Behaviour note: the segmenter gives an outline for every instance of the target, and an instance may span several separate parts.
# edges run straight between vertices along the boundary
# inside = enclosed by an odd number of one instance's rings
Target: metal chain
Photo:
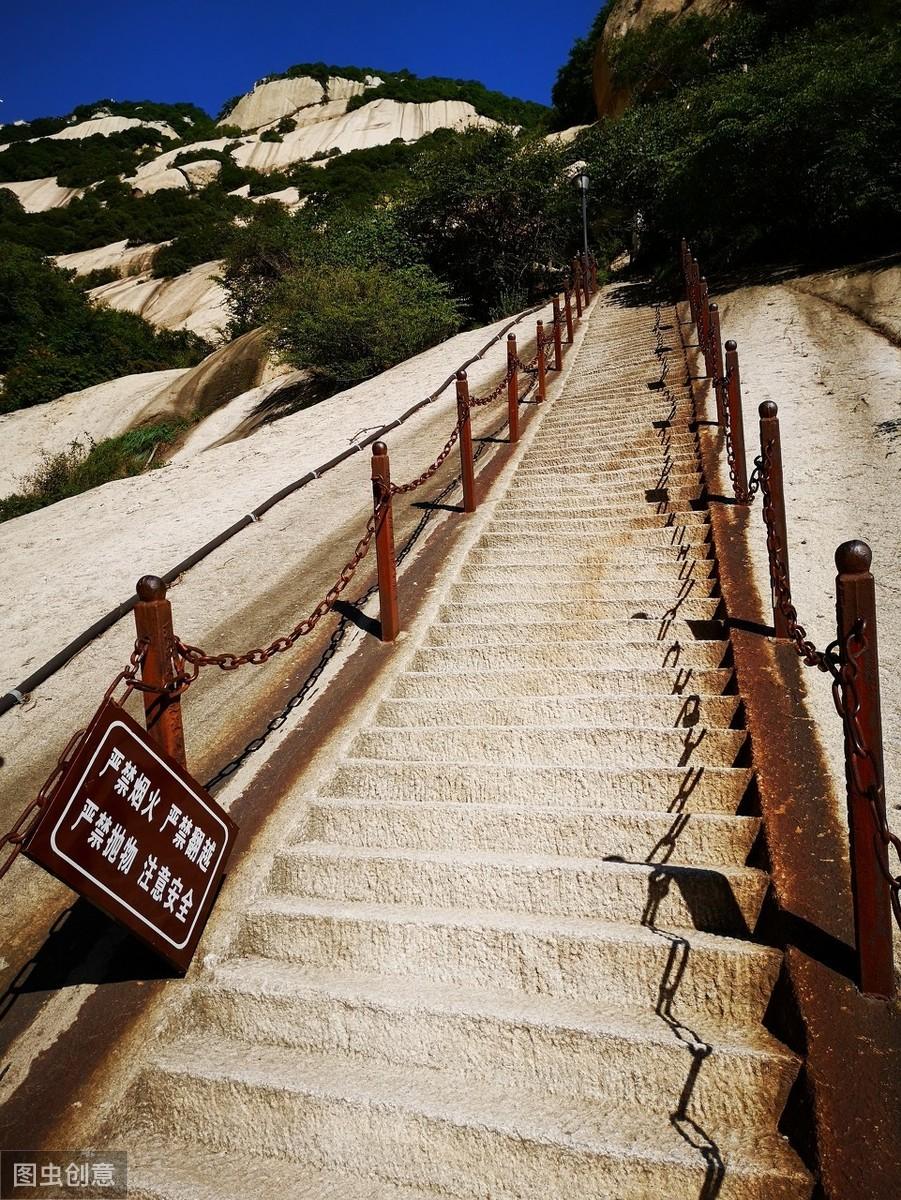
[[[54,789],[74,758],[91,724],[74,733],[60,755],[53,769],[37,793],[20,815],[12,827],[0,840],[0,853],[9,845],[10,851],[0,865],[0,879],[7,873],[36,826],[46,803]],[[133,690],[148,690],[137,679],[137,674],[146,656],[149,643],[145,638],[136,641],[127,665],[118,673],[106,690],[97,711],[109,700],[120,683],[126,682],[126,688],[120,702],[124,704]]]
[[[880,765],[872,750],[867,746],[865,736],[860,724],[860,701],[857,685],[859,670],[858,662],[867,649],[865,618],[860,618],[848,632],[842,652],[840,669],[833,681],[833,699],[837,710],[842,719],[846,741],[846,763],[855,789],[861,794],[867,796],[876,830],[886,854],[876,854],[880,870],[889,887],[891,908],[897,925],[901,928],[901,875],[893,875],[888,864],[889,850],[893,849],[901,861],[901,838],[890,829],[887,819],[883,777]]]
[[[240,654],[229,653],[209,654],[200,648],[185,643],[178,637],[174,638],[173,649],[177,669],[175,687],[166,691],[176,693],[186,690],[197,677],[201,668],[213,665],[224,671],[231,671],[246,665],[262,665],[276,655],[288,651],[302,637],[308,635],[325,615],[333,609],[337,601],[354,576],[357,568],[364,558],[387,509],[387,497],[382,497],[367,523],[365,533],[358,543],[353,554],[342,569],[335,583],[308,616],[296,625],[291,632],[276,639],[267,647],[254,649]]]
[[[452,450],[460,435],[460,422],[459,418],[442,450],[434,461],[418,476],[404,484],[391,484],[391,496],[407,494],[417,489],[431,478],[440,468]]]

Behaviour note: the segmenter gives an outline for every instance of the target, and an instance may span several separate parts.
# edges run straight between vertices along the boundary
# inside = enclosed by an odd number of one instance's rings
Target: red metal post
[[[700,272],[699,265],[696,259],[692,259],[690,266],[690,305],[692,320],[697,325],[698,315],[698,296],[700,276]]]
[[[465,371],[461,371],[457,373],[456,391],[457,395],[460,451],[461,455],[461,473],[463,493],[463,511],[469,514],[476,510],[473,452],[469,398],[468,379]]]
[[[572,306],[571,288],[567,285],[564,295],[564,308],[567,331],[567,338],[568,344],[572,344],[574,340],[574,328]]]
[[[537,398],[540,402],[546,399],[546,364],[544,352],[545,338],[543,321],[538,320],[536,330],[537,354]]]
[[[767,483],[773,514],[773,524],[779,544],[780,571],[786,588],[790,592],[790,575],[780,431],[777,405],[773,402],[764,402],[759,407],[761,448],[765,461],[769,460]],[[776,589],[771,585],[775,633],[777,638],[785,638],[789,636],[787,619],[778,606]],[[727,372],[729,368],[729,347],[734,346],[735,342],[727,342]],[[771,560],[771,575],[775,568]]]
[[[507,345],[508,385],[507,397],[508,401],[508,419],[509,439],[511,443],[516,443],[519,438],[519,397],[518,358],[516,336],[512,332],[508,334]]]
[[[698,302],[698,342],[703,355],[705,374],[708,378],[712,376],[712,365],[710,357],[709,293],[706,278],[701,277],[699,285]]]
[[[734,488],[736,499],[741,503],[747,502],[748,494],[748,483],[739,366],[736,341],[730,339],[726,344],[727,401],[727,415],[734,459]]]
[[[595,294],[598,289],[598,272],[597,261],[593,254],[590,256],[591,274],[591,284],[592,290]]]
[[[171,605],[166,597],[167,589],[162,579],[148,574],[139,580],[136,586],[138,601],[134,609],[137,638],[147,640],[148,644],[141,670],[142,682],[154,690],[143,693],[146,729],[151,739],[182,766],[186,766],[186,758],[180,696],[164,691],[176,678],[172,652],[174,639]]]
[[[717,415],[717,423],[721,428],[725,423],[725,375],[719,311],[717,303],[710,303],[709,308],[709,336],[711,352],[712,368]]]
[[[393,527],[390,468],[387,446],[384,442],[374,442],[371,466],[374,508],[377,522],[375,536],[380,613],[380,635],[382,642],[394,642],[400,629]]]
[[[572,277],[573,289],[575,294],[576,312],[577,319],[581,319],[582,312],[581,270],[578,258],[572,259]]]
[[[554,369],[559,372],[562,368],[562,342],[561,315],[559,295],[555,295],[552,302],[553,310],[553,329],[554,351]]]
[[[856,539],[838,546],[835,557],[838,573],[836,581],[837,630],[843,667],[848,667],[846,646],[849,633],[862,623],[862,652],[850,663],[853,688],[844,687],[846,779],[848,803],[852,889],[860,990],[867,994],[889,998],[894,993],[893,935],[887,847],[880,833],[885,824],[884,773],[874,578],[870,571],[872,555],[868,544]],[[853,738],[849,730],[849,716],[856,728]],[[869,754],[854,753],[866,748]]]
[[[584,303],[586,308],[589,306],[592,296],[590,269],[587,256],[583,254],[582,259],[582,275],[584,290]]]

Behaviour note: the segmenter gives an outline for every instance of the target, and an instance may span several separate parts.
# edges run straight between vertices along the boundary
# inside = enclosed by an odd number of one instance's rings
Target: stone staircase
[[[660,373],[651,311],[597,303],[564,393],[547,409],[509,484],[390,694],[377,703],[309,808],[309,820],[278,853],[265,892],[245,916],[230,957],[202,974],[135,1081],[111,1144],[131,1147],[131,1195],[147,1197],[308,1197],[312,1200],[555,1200],[713,1199],[782,1200],[810,1197],[811,1179],[776,1127],[800,1063],[762,1024],[781,965],[781,953],[750,940],[770,881],[747,863],[760,823],[750,814],[753,767],[723,623],[681,352],[671,354],[669,393],[647,387]]]

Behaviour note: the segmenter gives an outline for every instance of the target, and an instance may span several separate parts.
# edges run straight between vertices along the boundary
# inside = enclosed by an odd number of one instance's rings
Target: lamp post
[[[588,174],[586,169],[582,167],[576,177],[576,181],[581,194],[582,217],[583,229],[583,249],[586,268],[589,260],[588,241],[587,212],[587,200],[589,180]]]

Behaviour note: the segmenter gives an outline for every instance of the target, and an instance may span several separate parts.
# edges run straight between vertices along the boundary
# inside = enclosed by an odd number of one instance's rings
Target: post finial
[[[840,574],[868,574],[872,560],[872,551],[867,543],[859,539],[854,539],[840,544],[835,553],[835,563]]]
[[[758,410],[760,418],[770,419],[778,417],[778,407],[776,403],[772,401],[765,401],[759,405]]]
[[[164,600],[167,593],[166,585],[160,577],[148,574],[140,578],[137,583],[136,590],[139,599],[143,602],[148,602]]]
[[[382,441],[376,441],[373,445],[373,456],[382,456],[387,455],[388,451],[387,444]]]
[[[737,351],[737,343],[734,339],[730,339],[725,342],[725,349],[728,351],[733,352]]]

